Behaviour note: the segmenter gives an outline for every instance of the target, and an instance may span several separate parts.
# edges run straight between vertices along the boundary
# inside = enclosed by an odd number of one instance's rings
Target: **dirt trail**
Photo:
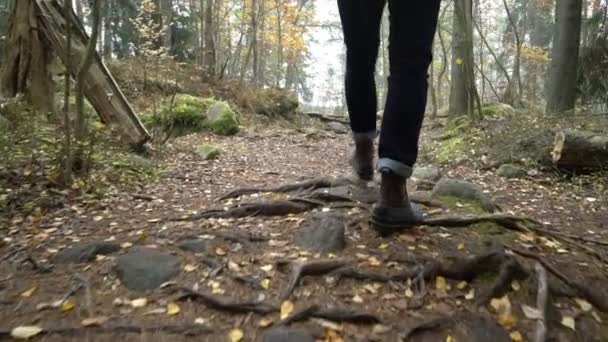
[[[598,304],[606,299],[605,286],[608,273],[608,216],[602,203],[597,203],[583,190],[536,176],[511,181],[464,166],[450,167],[445,176],[467,179],[488,191],[505,213],[535,218],[549,231],[558,230],[563,235],[517,232],[494,224],[449,229],[439,226],[417,228],[398,236],[382,239],[368,228],[365,204],[335,208],[320,204],[316,210],[295,215],[175,221],[209,209],[225,209],[244,203],[286,200],[303,194],[256,194],[221,201],[217,198],[238,187],[273,186],[319,177],[337,177],[347,174],[348,136],[325,133],[307,134],[290,130],[245,133],[229,138],[194,136],[179,138],[166,161],[166,170],[158,183],[99,202],[84,203],[75,201],[68,207],[43,217],[39,222],[14,222],[8,229],[0,249],[0,340],[16,326],[37,325],[45,329],[40,340],[49,341],[79,340],[170,341],[190,340],[229,341],[229,334],[243,332],[245,340],[288,341],[269,334],[279,325],[302,333],[302,338],[315,338],[328,341],[399,340],[400,336],[412,341],[455,341],[520,340],[532,340],[536,327],[537,289],[535,260],[510,253],[511,248],[533,254],[574,281],[592,287],[599,295]],[[556,341],[602,341],[608,338],[606,307],[588,306],[592,299],[560,280],[549,270],[550,303],[545,311],[549,337]],[[131,271],[123,257],[140,250],[163,255],[155,270],[161,273],[166,261],[170,280],[159,289],[144,291],[129,290],[118,278]],[[328,252],[317,252],[298,247],[299,234],[316,216],[337,216],[345,232],[344,248]],[[75,257],[90,258],[82,263],[60,262],[66,250],[93,241],[107,241],[109,250],[88,249]],[[219,146],[223,152],[217,160],[204,161],[193,151],[203,142]],[[459,201],[449,208],[426,208],[427,215],[470,215]],[[292,278],[299,265],[305,265],[301,281]],[[84,328],[81,321],[92,317],[100,320]],[[578,234],[586,240],[565,240],[566,234]],[[508,300],[492,301],[495,294],[508,294]]]

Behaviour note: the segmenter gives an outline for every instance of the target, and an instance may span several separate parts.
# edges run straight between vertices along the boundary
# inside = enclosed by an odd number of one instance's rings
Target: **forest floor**
[[[445,203],[428,197],[428,191],[418,189],[419,201],[423,203],[429,224],[389,237],[380,237],[368,226],[369,188],[339,178],[350,173],[347,160],[350,152],[349,136],[318,130],[248,130],[233,137],[192,135],[176,139],[163,163],[165,170],[160,180],[133,192],[99,201],[74,202],[35,221],[14,219],[0,241],[0,339],[10,339],[11,329],[20,326],[40,327],[38,341],[86,340],[91,341],[179,341],[193,339],[207,341],[371,341],[532,341],[544,321],[549,341],[608,341],[608,205],[589,194],[586,189],[541,174],[514,179],[499,178],[493,170],[483,172],[465,164],[442,167],[444,177],[464,179],[481,187],[503,211],[490,217],[462,202]],[[335,187],[315,192],[311,183],[291,193],[252,193],[223,200],[219,198],[235,189],[245,187],[273,187],[322,177],[339,179]],[[194,151],[203,143],[216,145],[223,151],[216,160],[204,160]],[[313,242],[306,234],[317,223],[336,234],[313,233]],[[489,220],[466,226],[456,220],[483,216]],[[144,291],[128,289],[160,284],[160,288]],[[318,252],[313,249],[329,244],[332,251]],[[262,208],[246,204],[265,202]],[[548,295],[548,304],[543,304],[542,295]],[[517,220],[524,216],[536,221]]]

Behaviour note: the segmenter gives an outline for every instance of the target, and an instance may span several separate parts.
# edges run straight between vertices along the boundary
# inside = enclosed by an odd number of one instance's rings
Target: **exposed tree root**
[[[481,296],[477,303],[481,306],[488,303],[493,298],[502,297],[511,290],[511,285],[514,280],[525,280],[529,275],[527,270],[515,259],[510,258],[501,264],[499,274],[493,285],[485,295]]]
[[[291,277],[287,286],[281,295],[282,301],[290,297],[302,277],[312,275],[324,275],[347,265],[348,261],[343,259],[328,259],[326,260],[316,260],[301,262],[298,261],[294,262],[279,262],[277,266],[283,266],[287,264],[291,265]]]
[[[375,315],[354,310],[338,308],[323,308],[317,305],[312,305],[295,313],[278,323],[278,325],[287,325],[312,318],[320,318],[337,322],[345,322],[359,324],[375,324],[382,321]]]
[[[537,261],[548,271],[571,288],[576,291],[577,295],[585,299],[602,312],[607,313],[608,311],[608,299],[605,295],[593,290],[592,288],[578,282],[571,277],[565,275],[539,255],[534,253],[509,246],[507,246],[512,252],[523,257]]]
[[[275,201],[277,202],[253,203],[234,207],[228,210],[215,209],[202,212],[191,216],[175,218],[171,219],[171,221],[193,221],[212,218],[240,218],[256,216],[283,216],[302,213],[317,207],[309,203],[301,203],[293,201]]]
[[[504,214],[488,214],[490,215],[470,216],[447,216],[424,219],[423,225],[431,226],[454,227],[465,227],[479,223],[492,222],[500,225],[508,229],[520,231],[529,231],[523,224],[535,221],[530,218]]]
[[[219,200],[224,200],[257,193],[288,193],[298,191],[312,191],[321,188],[327,188],[348,185],[354,184],[353,180],[344,177],[335,179],[329,178],[318,178],[298,183],[282,185],[277,187],[259,188],[244,188],[236,189],[219,198]]]
[[[430,331],[440,329],[451,325],[455,322],[452,318],[442,317],[426,321],[425,321],[420,324],[411,327],[401,333],[399,337],[401,341],[407,341],[409,338],[414,336],[425,331]]]
[[[70,335],[68,336],[91,334],[122,334],[126,333],[137,334],[141,334],[147,332],[160,332],[169,334],[191,336],[196,336],[207,335],[213,332],[213,330],[205,326],[193,324],[187,324],[185,325],[166,325],[154,326],[120,325],[109,325],[85,327],[50,327],[44,328],[37,336],[60,335]],[[11,330],[0,330],[0,338],[11,338]]]
[[[274,305],[262,302],[238,302],[226,297],[220,297],[200,292],[197,292],[187,288],[183,288],[178,289],[182,292],[177,298],[178,301],[189,300],[199,301],[210,308],[222,311],[226,311],[232,313],[250,313],[250,312],[262,314],[267,314],[277,312],[278,308]]]

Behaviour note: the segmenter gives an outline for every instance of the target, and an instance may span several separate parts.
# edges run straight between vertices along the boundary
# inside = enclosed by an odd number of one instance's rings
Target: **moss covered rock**
[[[208,144],[203,144],[198,148],[198,152],[201,157],[205,160],[211,160],[216,158],[221,154],[221,150],[215,146]]]
[[[213,132],[220,135],[233,135],[239,132],[239,127],[240,121],[239,114],[233,110],[226,102],[218,101],[210,105],[206,113],[206,118],[205,125]]]
[[[170,98],[166,99],[159,109],[156,115],[149,113],[143,115],[142,120],[146,126],[154,127],[158,127],[168,132],[177,133],[177,135],[188,133],[201,131],[205,128],[206,110],[216,100],[184,94],[180,94],[175,96],[172,103]]]
[[[437,183],[433,189],[432,196],[435,197],[446,197],[459,199],[476,203],[486,212],[495,212],[496,207],[491,197],[486,194],[476,185],[465,181],[454,179],[444,178],[443,178]]]
[[[527,171],[523,168],[513,164],[504,164],[500,166],[500,167],[497,171],[497,175],[504,178],[518,178],[523,177],[527,175]]]
[[[515,111],[513,107],[507,104],[501,103],[494,103],[484,106],[482,109],[482,113],[484,116],[497,117],[502,117],[514,114]]]

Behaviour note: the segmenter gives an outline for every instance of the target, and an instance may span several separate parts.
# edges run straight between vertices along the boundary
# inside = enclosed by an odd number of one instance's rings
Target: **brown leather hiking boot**
[[[407,182],[405,177],[396,174],[388,169],[380,169],[382,175],[380,189],[380,198],[373,208],[370,220],[373,228],[383,235],[390,234],[417,225],[423,221],[423,217],[422,212],[418,206],[412,204],[409,200],[407,189]]]
[[[354,133],[353,137],[355,144],[355,149],[351,159],[351,163],[354,173],[361,179],[367,181],[373,180],[374,172],[374,141],[376,134],[374,131],[369,133]]]

